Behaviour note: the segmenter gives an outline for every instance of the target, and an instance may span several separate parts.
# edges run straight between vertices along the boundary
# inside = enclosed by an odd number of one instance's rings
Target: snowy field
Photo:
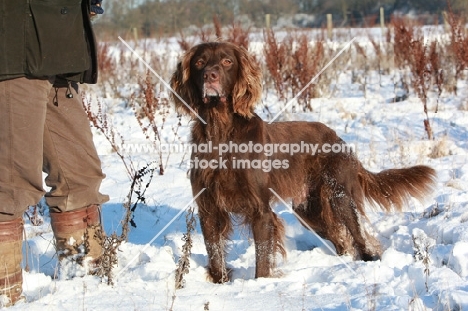
[[[287,259],[278,263],[283,275],[277,278],[254,279],[255,261],[254,246],[246,228],[238,228],[229,244],[228,266],[233,269],[232,281],[222,285],[207,283],[205,268],[208,259],[198,224],[194,234],[190,270],[185,277],[185,288],[175,290],[175,271],[183,243],[182,238],[187,229],[184,208],[194,206],[186,165],[189,155],[183,152],[162,153],[165,175],[155,176],[146,194],[146,204],[138,206],[135,212],[136,228],[132,228],[127,242],[120,246],[119,263],[115,270],[113,287],[103,283],[99,277],[54,278],[57,267],[48,212],[43,215],[44,225],[38,226],[26,225],[29,272],[24,272],[24,293],[27,300],[8,310],[266,310],[468,310],[468,85],[459,80],[458,94],[442,94],[435,114],[435,98],[429,102],[429,114],[435,137],[435,141],[426,141],[423,123],[424,116],[421,101],[412,94],[404,101],[393,103],[391,99],[397,96],[392,75],[379,75],[376,71],[367,77],[365,89],[351,78],[351,72],[343,72],[329,87],[334,89],[326,97],[312,100],[313,112],[301,113],[288,110],[278,119],[322,121],[335,130],[346,142],[354,144],[359,158],[366,168],[372,171],[425,163],[435,168],[438,174],[437,189],[422,203],[412,200],[403,213],[386,214],[369,209],[369,215],[373,228],[384,249],[382,260],[374,262],[353,261],[349,256],[337,256],[319,239],[302,227],[284,204],[271,206],[285,222]],[[124,166],[102,134],[95,130],[95,139],[106,176],[101,192],[111,195],[111,200],[102,207],[106,233],[119,232],[124,211],[122,204],[126,199],[130,185]],[[89,96],[101,99],[114,126],[130,144],[146,142],[132,109],[125,107],[124,102],[104,93],[99,86],[87,90]],[[179,129],[177,114],[171,110],[160,133],[164,143],[183,143],[189,140],[190,120],[182,117]],[[265,120],[270,120],[287,102],[278,100],[273,91],[266,88],[263,101],[256,111]],[[143,165],[159,159],[157,152],[135,152],[130,155],[134,163]],[[173,43],[173,50],[157,47],[162,54],[173,55],[167,66],[173,69],[179,53]],[[122,85],[122,94],[131,86]]]

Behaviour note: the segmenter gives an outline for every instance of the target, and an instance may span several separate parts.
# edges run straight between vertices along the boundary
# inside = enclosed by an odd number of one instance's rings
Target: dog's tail
[[[435,170],[428,166],[420,165],[407,168],[397,169],[390,169],[382,171],[378,173],[373,173],[366,170],[361,166],[359,176],[360,182],[364,195],[368,202],[375,206],[377,205],[384,210],[388,212],[394,210],[401,211],[403,207],[412,196],[422,202],[430,192],[434,190],[436,179],[436,174]]]

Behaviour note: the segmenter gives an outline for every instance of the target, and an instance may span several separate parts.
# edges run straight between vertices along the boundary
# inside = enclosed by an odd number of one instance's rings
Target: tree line
[[[468,0],[462,0],[215,0],[131,0],[127,1],[115,0],[107,0],[103,4],[107,12],[96,23],[96,27],[104,31],[119,32],[136,29],[145,36],[174,34],[190,27],[198,28],[211,23],[214,16],[224,25],[241,24],[245,26],[265,27],[265,15],[269,14],[271,18],[271,26],[280,25],[306,27],[324,27],[326,14],[333,14],[333,21],[335,25],[344,27],[349,26],[371,26],[377,19],[380,7],[384,7],[388,20],[392,13],[433,16],[432,20],[436,22],[441,19],[442,12],[452,10],[458,14],[466,14],[468,10]]]

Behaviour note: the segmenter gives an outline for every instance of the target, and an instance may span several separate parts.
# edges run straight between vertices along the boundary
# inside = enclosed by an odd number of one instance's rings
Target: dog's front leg
[[[224,224],[222,218],[212,213],[208,214],[200,213],[200,223],[204,239],[208,257],[208,272],[212,282],[217,283],[223,283],[229,281],[229,274],[226,268],[225,257],[225,246],[228,230],[229,224]]]
[[[284,227],[280,219],[270,210],[262,213],[254,217],[252,225],[252,229],[255,242],[256,260],[256,271],[255,278],[264,277],[270,277],[275,276],[276,260],[276,253],[278,252],[285,256],[285,251],[283,245]]]

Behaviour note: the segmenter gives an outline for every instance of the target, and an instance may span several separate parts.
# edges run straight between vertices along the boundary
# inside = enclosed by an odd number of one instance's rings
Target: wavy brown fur
[[[271,209],[270,204],[278,199],[269,189],[271,188],[283,198],[292,198],[294,210],[302,223],[333,243],[340,255],[346,253],[365,260],[374,260],[380,258],[380,247],[378,241],[364,230],[361,223],[361,216],[365,217],[364,201],[372,201],[387,211],[393,208],[401,209],[410,195],[422,200],[428,195],[435,180],[435,171],[427,166],[388,170],[374,174],[365,170],[353,152],[321,153],[302,152],[293,154],[277,152],[270,155],[263,153],[242,153],[232,150],[220,156],[217,149],[208,152],[193,150],[191,160],[224,161],[227,167],[209,168],[193,167],[189,173],[194,195],[205,189],[197,199],[201,226],[209,259],[208,270],[212,282],[221,283],[229,280],[229,273],[225,263],[225,245],[232,231],[232,214],[240,215],[252,231],[256,250],[256,277],[266,277],[275,275],[275,254],[286,255],[283,244],[284,228],[282,222]],[[214,146],[227,143],[240,144],[300,144],[304,142],[322,147],[326,144],[345,144],[332,129],[319,122],[277,122],[269,124],[261,120],[253,111],[261,96],[261,72],[257,64],[244,49],[228,43],[216,42],[197,45],[188,51],[179,64],[171,80],[172,87],[193,110],[189,110],[178,97],[173,98],[179,111],[194,116],[191,141],[196,147],[210,142]],[[289,164],[268,171],[260,168],[239,169],[232,166],[236,160],[263,161],[277,161]],[[195,117],[194,110],[206,123]]]
[[[408,202],[409,198],[413,197],[422,202],[426,199],[426,195],[433,190],[435,171],[429,167],[420,165],[414,167],[399,169],[390,169],[382,171],[378,173],[371,173],[362,168],[360,176],[360,182],[366,199],[371,203],[389,212],[393,210],[401,211]]]

